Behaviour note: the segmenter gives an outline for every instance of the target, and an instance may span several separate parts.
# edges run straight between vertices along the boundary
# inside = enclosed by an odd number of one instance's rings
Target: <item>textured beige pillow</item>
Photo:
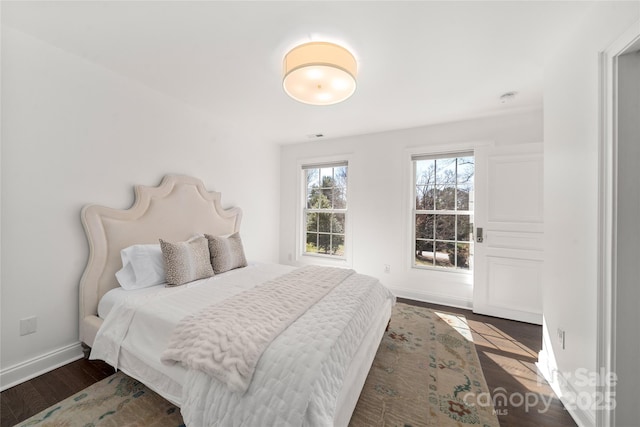
[[[204,235],[208,240],[211,259],[211,264],[215,273],[221,273],[233,269],[247,266],[247,262],[245,256],[240,236],[237,232],[226,237],[220,236]]]
[[[167,286],[178,286],[196,280],[213,276],[214,272],[211,265],[208,244],[208,240],[204,237],[198,237],[185,242],[172,243],[159,239],[164,261]]]

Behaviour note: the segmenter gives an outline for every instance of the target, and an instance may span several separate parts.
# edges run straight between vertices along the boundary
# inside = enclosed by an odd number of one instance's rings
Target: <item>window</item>
[[[317,165],[302,166],[305,182],[305,207],[303,211],[304,231],[304,254],[323,255],[345,258],[345,233],[347,210],[347,179],[348,167],[347,162],[340,162]]]
[[[474,160],[473,153],[459,153],[440,156],[413,156],[414,176],[414,255],[414,267],[427,267],[469,271],[472,261],[473,247],[472,232],[473,222]]]

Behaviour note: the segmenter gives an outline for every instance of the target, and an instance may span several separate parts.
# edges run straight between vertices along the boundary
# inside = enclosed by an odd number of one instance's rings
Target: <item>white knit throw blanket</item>
[[[352,270],[327,267],[307,266],[229,298],[222,303],[213,305],[196,314],[182,319],[173,332],[168,347],[161,356],[162,363],[168,364],[179,363],[190,369],[199,370],[226,384],[231,391],[244,393],[248,388],[260,357],[271,341],[313,305],[339,284],[355,272]]]

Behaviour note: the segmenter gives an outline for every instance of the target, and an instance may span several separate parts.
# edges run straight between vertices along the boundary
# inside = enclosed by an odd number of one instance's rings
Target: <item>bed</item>
[[[390,316],[395,297],[375,279],[348,270],[311,267],[297,269],[291,266],[255,263],[174,287],[158,285],[136,290],[123,290],[115,276],[123,266],[121,251],[134,245],[156,245],[160,238],[171,242],[188,242],[203,235],[220,240],[239,234],[242,215],[240,208],[222,209],[220,193],[208,191],[199,179],[181,175],[167,175],[158,187],[136,186],[134,205],[125,211],[92,204],[82,208],[81,217],[89,244],[89,259],[80,283],[79,316],[80,341],[91,350],[91,357],[101,359],[138,380],[181,408],[187,425],[329,425],[344,426],[348,424]],[[170,352],[177,334],[187,320],[194,318],[210,307],[229,316],[231,305],[246,305],[245,310],[253,311],[249,296],[256,294],[258,300],[270,300],[264,293],[276,289],[272,300],[283,299],[287,311],[305,297],[290,296],[287,285],[309,281],[309,292],[320,294],[306,298],[315,302],[283,326],[273,326],[274,337],[267,340],[252,369],[237,388],[224,372],[222,377],[205,373],[183,360],[173,360]],[[252,321],[251,327],[265,328],[262,321],[246,311],[237,317],[237,323]],[[332,286],[325,286],[324,276],[340,276]],[[240,327],[231,319],[231,328]],[[191,351],[202,352],[203,348],[197,347]],[[242,346],[253,350],[254,344]]]

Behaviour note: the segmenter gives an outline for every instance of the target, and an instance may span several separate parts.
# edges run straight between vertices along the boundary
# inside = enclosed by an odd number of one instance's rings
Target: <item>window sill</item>
[[[460,269],[443,267],[429,266],[415,265],[415,264],[410,267],[414,270],[435,271],[437,272],[448,273],[467,275],[472,275],[474,270],[470,269]]]
[[[317,254],[303,253],[298,256],[297,260],[300,264],[307,265],[320,265],[342,267],[351,267],[351,265],[348,261],[346,257],[340,257],[329,255]]]

